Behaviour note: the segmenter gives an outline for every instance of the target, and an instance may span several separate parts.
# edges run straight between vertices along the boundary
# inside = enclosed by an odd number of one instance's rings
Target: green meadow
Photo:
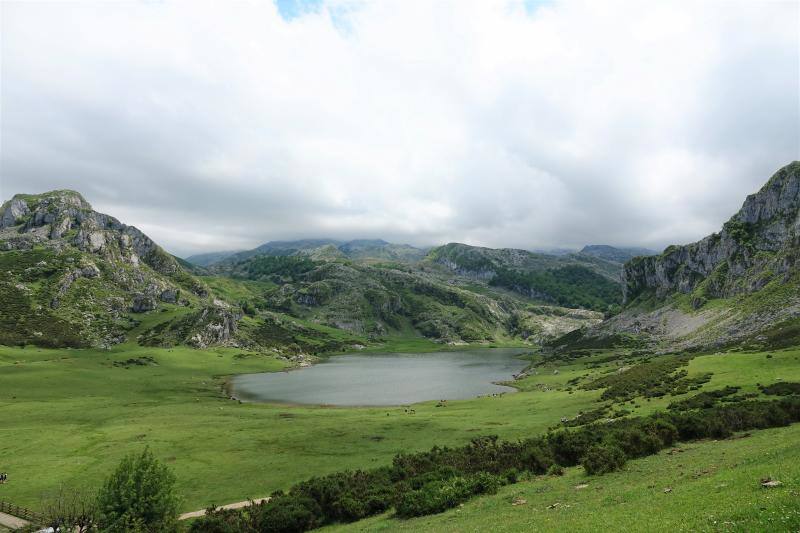
[[[0,468],[9,474],[10,482],[0,487],[0,499],[34,508],[60,487],[95,489],[124,454],[148,446],[175,471],[185,511],[267,495],[306,478],[345,469],[368,468],[389,463],[395,454],[463,443],[476,436],[493,434],[509,440],[537,435],[567,419],[599,407],[602,390],[585,390],[576,385],[619,371],[620,364],[634,364],[633,355],[622,351],[593,352],[571,361],[545,362],[534,354],[535,373],[517,382],[518,393],[448,403],[448,407],[437,407],[434,401],[415,405],[414,415],[402,408],[340,408],[239,403],[225,394],[225,378],[233,374],[285,370],[288,363],[276,357],[233,349],[148,348],[129,343],[106,350],[51,349],[0,347]],[[663,514],[679,525],[682,516],[693,513],[689,504],[679,513],[679,502],[703,497],[694,526],[706,527],[704,507],[736,514],[750,493],[730,489],[713,491],[690,476],[691,472],[713,466],[719,484],[756,483],[758,476],[772,475],[785,480],[787,489],[797,491],[800,428],[755,431],[751,437],[715,443],[691,443],[681,477],[666,453],[629,463],[622,472],[590,480],[590,489],[576,493],[572,486],[585,481],[581,469],[569,469],[565,478],[535,479],[503,488],[498,495],[470,501],[463,508],[440,515],[406,522],[383,516],[346,527],[357,529],[427,528],[459,531],[484,530],[497,520],[510,530],[535,524],[545,529],[597,526],[609,507],[618,525],[645,510],[654,497],[664,503]],[[694,357],[685,368],[689,377],[712,374],[701,390],[712,390],[735,384],[744,393],[760,394],[757,384],[800,380],[800,348],[764,353],[737,352]],[[670,402],[696,393],[648,399],[639,397],[612,406],[639,415],[666,408]],[[399,338],[383,346],[382,350],[430,350],[436,346],[426,341]],[[784,504],[786,491],[779,489],[763,504],[770,508]],[[140,329],[181,310],[149,314]],[[736,457],[750,469],[728,469],[729,458]],[[661,491],[667,481],[676,487],[667,501]],[[520,496],[529,503],[512,507],[508,500]],[[561,501],[562,505],[546,510],[546,505]]]

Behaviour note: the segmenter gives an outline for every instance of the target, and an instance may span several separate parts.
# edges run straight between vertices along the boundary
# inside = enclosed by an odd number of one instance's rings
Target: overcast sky
[[[82,192],[95,208],[140,228],[175,254],[252,247],[268,240],[306,237],[373,238],[424,245],[455,241],[497,247],[537,248],[601,243],[658,247],[695,240],[717,229],[775,170],[800,156],[800,10],[798,2],[488,1],[284,1],[216,1],[2,2],[2,88],[0,197],[67,187]]]

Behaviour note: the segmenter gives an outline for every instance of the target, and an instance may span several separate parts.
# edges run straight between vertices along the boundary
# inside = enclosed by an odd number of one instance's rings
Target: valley
[[[351,468],[368,468],[388,464],[395,454],[428,449],[435,445],[458,445],[480,435],[492,434],[511,440],[538,435],[565,420],[610,404],[609,417],[616,410],[639,416],[667,408],[671,402],[693,396],[694,392],[649,398],[639,394],[626,401],[601,401],[602,390],[585,390],[574,384],[586,382],[639,358],[629,350],[595,350],[573,361],[542,361],[534,356],[535,372],[514,383],[519,393],[447,402],[447,407],[436,407],[437,401],[416,404],[412,415],[400,407],[360,408],[328,408],[240,403],[222,394],[226,375],[285,369],[285,361],[228,348],[201,350],[187,348],[159,349],[124,346],[109,350],[65,350],[0,348],[0,420],[3,427],[0,454],[16,459],[7,469],[12,481],[0,488],[4,498],[35,509],[62,484],[76,489],[97,486],[109,468],[128,451],[149,444],[176,473],[184,511],[266,495],[307,478]],[[740,387],[738,393],[763,396],[757,384],[800,381],[800,350],[793,348],[768,352],[740,352],[699,355],[685,366],[688,378],[712,374],[701,390],[717,390],[730,386]],[[729,446],[741,446],[736,452],[747,467],[731,474],[738,484],[756,484],[759,476],[775,476],[788,486],[775,492],[781,497],[763,502],[770,513],[786,505],[799,474],[778,455],[782,447],[763,459],[762,447],[781,442],[790,456],[798,453],[794,428],[769,430],[770,437],[759,435],[720,447],[707,444],[691,444],[704,458],[686,466],[687,473],[721,463]],[[476,511],[487,521],[509,518],[509,531],[519,524],[507,514],[519,511],[506,500],[519,494],[543,514],[542,501],[569,503],[573,484],[588,482],[592,487],[598,482],[573,467],[564,478],[531,478],[529,482],[510,486],[488,501],[466,503],[464,517],[454,511],[421,523],[458,529],[458,521],[448,526],[455,514],[466,520]],[[639,477],[640,468],[654,468],[653,479],[667,479],[682,499],[703,491],[690,476],[676,479],[671,467],[658,474],[660,456],[631,462],[626,471],[599,482],[614,492],[629,486],[624,476]],[[608,506],[608,494],[570,510],[550,513],[548,520],[554,530],[585,518],[583,513],[602,512],[591,505]],[[706,505],[734,516],[740,491],[718,491]],[[419,527],[418,519],[407,523],[387,517],[385,524],[369,522],[364,528]],[[624,525],[627,516],[620,507],[619,523]],[[626,492],[622,502],[634,497],[633,492]],[[645,488],[648,477],[635,481]],[[551,487],[540,494],[540,486]]]
[[[800,527],[797,505],[800,404],[799,255],[800,163],[792,163],[777,172],[718,233],[691,245],[667,247],[661,254],[599,245],[557,255],[452,243],[424,249],[377,240],[272,241],[251,250],[204,255],[191,262],[171,255],[136,228],[96,211],[74,190],[13,196],[0,213],[0,449],[9,482],[0,485],[0,500],[43,510],[59,489],[93,492],[126,455],[148,448],[174,475],[179,512],[271,496],[258,506],[195,518],[188,530],[215,531],[252,518],[261,530],[461,530],[473,527],[512,531],[528,529],[591,531],[606,523],[622,530],[652,510],[640,527],[649,530],[792,530]],[[760,479],[781,481],[764,489]]]

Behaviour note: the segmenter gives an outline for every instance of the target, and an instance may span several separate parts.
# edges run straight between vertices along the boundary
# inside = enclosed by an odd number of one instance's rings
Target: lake
[[[402,405],[431,400],[453,400],[473,398],[480,395],[515,391],[512,387],[498,385],[493,382],[512,380],[513,376],[527,366],[527,362],[516,357],[531,350],[516,348],[498,348],[427,353],[408,353],[334,356],[314,366],[287,372],[260,373],[235,376],[231,381],[233,396],[244,401],[273,402],[299,404],[350,406],[379,406]]]

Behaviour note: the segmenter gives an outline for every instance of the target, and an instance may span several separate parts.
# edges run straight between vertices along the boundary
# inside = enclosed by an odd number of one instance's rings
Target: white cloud
[[[452,1],[359,2],[332,0],[286,21],[271,2],[3,2],[2,8],[2,142],[0,196],[67,187],[81,190],[96,207],[141,227],[176,253],[250,246],[269,239],[318,236],[375,237],[424,245],[453,240],[496,246],[530,247],[597,243],[659,245],[696,239],[719,226],[773,171],[800,153],[800,21],[797,2],[553,2],[529,12],[522,2]]]

